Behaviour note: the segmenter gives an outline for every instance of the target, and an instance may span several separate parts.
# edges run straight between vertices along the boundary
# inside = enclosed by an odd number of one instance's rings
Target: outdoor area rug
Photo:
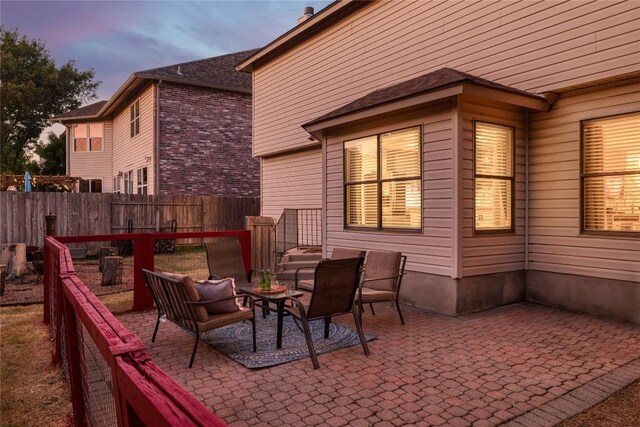
[[[203,334],[203,340],[233,360],[251,369],[269,367],[309,357],[308,349],[303,333],[295,324],[291,316],[284,317],[283,326],[283,341],[281,350],[276,350],[276,329],[277,321],[274,313],[265,319],[257,315],[256,324],[257,352],[252,352],[252,328],[250,322],[238,323]],[[328,340],[324,338],[324,320],[310,322],[310,327],[316,352],[321,354],[356,345],[361,346],[356,330],[332,323]],[[376,338],[370,335],[365,335],[367,342]]]

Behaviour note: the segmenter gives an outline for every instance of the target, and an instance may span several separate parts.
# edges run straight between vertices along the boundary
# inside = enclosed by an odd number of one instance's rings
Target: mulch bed
[[[31,273],[5,282],[5,289],[4,293],[0,298],[0,306],[5,306],[22,305],[43,303],[44,299],[43,294],[43,275],[38,273]],[[89,261],[74,261],[77,276],[88,286],[95,295],[103,295],[116,293],[133,290],[133,267],[130,265],[123,265],[123,284],[114,286],[101,286],[101,281],[102,273],[98,271],[98,267],[97,260]]]

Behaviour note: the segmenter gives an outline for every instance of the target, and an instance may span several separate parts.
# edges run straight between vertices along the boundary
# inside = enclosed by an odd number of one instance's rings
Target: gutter
[[[529,110],[525,108],[524,113],[524,122],[525,166],[525,237],[524,245],[525,244],[524,268],[525,272],[529,270],[529,188],[530,184],[529,173],[529,169],[530,165],[529,160],[529,134],[530,130],[529,125]]]

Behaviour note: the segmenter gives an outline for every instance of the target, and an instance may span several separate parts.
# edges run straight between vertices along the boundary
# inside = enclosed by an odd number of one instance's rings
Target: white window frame
[[[92,123],[85,123],[73,125],[73,133],[72,144],[73,152],[76,153],[103,152],[104,150],[104,143],[105,145],[104,136],[104,123],[99,123],[94,122]],[[100,138],[102,142],[100,150],[92,150],[91,143],[90,125],[101,124],[101,133]],[[87,133],[86,142],[87,150],[76,150],[76,129],[81,126],[86,127],[86,135]]]
[[[124,185],[123,190],[124,194],[133,194],[133,170],[128,171],[124,172]]]
[[[81,179],[78,183],[78,192],[81,193],[102,193],[104,188],[103,185],[103,180],[100,178],[90,178],[86,179]],[[100,183],[100,185],[101,191],[99,192],[92,191],[92,183],[97,181],[101,182]],[[90,191],[81,191],[81,187],[83,181],[88,183],[88,190]]]
[[[139,100],[135,100],[130,107],[130,137],[133,138],[140,133],[140,111]]]
[[[137,194],[148,194],[148,168],[147,166],[137,169]]]

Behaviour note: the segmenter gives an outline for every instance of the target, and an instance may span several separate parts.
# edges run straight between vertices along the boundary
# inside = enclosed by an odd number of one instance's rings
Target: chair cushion
[[[308,280],[299,280],[298,283],[298,289],[300,289],[308,291],[313,291],[314,287],[314,280],[310,279]]]
[[[156,271],[156,274],[177,281],[181,282],[186,292],[189,302],[195,302],[199,301],[200,297],[193,281],[189,276],[185,275],[159,271]],[[205,321],[210,317],[204,307],[195,305],[188,305],[193,308],[193,313],[195,313],[195,321]],[[170,315],[170,312],[165,314]]]
[[[395,301],[396,296],[395,292],[391,291],[386,291],[367,288],[363,287],[362,292],[362,299],[363,303],[368,303],[388,301]],[[359,295],[357,292],[354,299],[357,301],[359,300]]]
[[[195,283],[196,289],[200,297],[200,301],[219,301],[206,304],[205,307],[209,315],[234,312],[240,309],[239,300],[227,299],[235,296],[235,288],[234,279],[228,278],[219,280],[202,280]]]
[[[207,331],[235,323],[246,320],[251,320],[254,316],[254,311],[247,308],[242,308],[238,310],[230,313],[222,313],[210,315],[207,321],[197,323],[201,332]]]

